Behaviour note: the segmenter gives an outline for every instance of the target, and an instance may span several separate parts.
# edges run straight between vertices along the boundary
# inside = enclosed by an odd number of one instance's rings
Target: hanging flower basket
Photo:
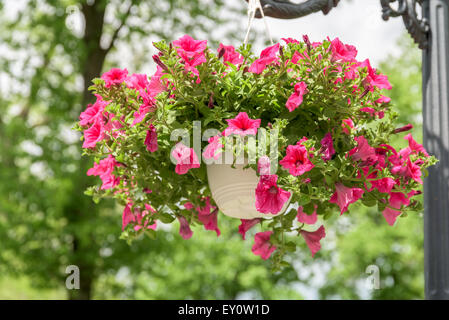
[[[290,38],[264,49],[259,56],[254,56],[249,45],[238,47],[220,45],[216,55],[205,41],[196,40],[186,35],[172,43],[161,42],[153,44],[160,52],[152,57],[157,64],[157,72],[149,78],[142,74],[129,74],[126,69],[112,69],[93,81],[92,89],[97,101],[81,113],[77,129],[83,132],[83,146],[85,154],[95,156],[95,164],[86,174],[100,177],[102,183],[85,191],[97,201],[102,197],[113,197],[124,206],[122,220],[123,238],[130,239],[145,233],[154,238],[158,223],[179,223],[180,234],[185,240],[192,236],[191,226],[198,224],[221,235],[217,220],[227,218],[218,214],[242,219],[239,229],[243,239],[250,228],[260,225],[261,231],[256,233],[252,251],[264,259],[273,255],[275,269],[287,264],[283,259],[285,253],[296,250],[297,238],[305,240],[313,256],[321,248],[320,240],[326,236],[323,222],[335,213],[348,215],[353,202],[376,208],[392,226],[399,215],[409,211],[419,211],[423,207],[414,197],[419,194],[425,169],[436,162],[409,134],[405,135],[404,148],[397,150],[390,145],[393,136],[412,129],[411,124],[397,129],[393,122],[397,116],[391,109],[390,99],[382,94],[382,89],[392,89],[388,79],[373,68],[368,60],[357,61],[355,48],[336,39],[311,43],[306,36],[300,41]]]

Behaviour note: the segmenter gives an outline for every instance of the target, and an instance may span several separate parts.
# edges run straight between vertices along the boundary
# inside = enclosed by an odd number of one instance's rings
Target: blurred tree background
[[[244,14],[245,6],[232,7],[228,1],[182,0],[151,1],[89,0],[57,0],[21,1],[7,0],[0,3],[0,298],[34,299],[233,299],[238,298],[271,299],[299,299],[305,296],[328,298],[423,298],[422,217],[418,214],[400,220],[393,228],[387,225],[380,213],[353,209],[350,217],[326,222],[335,224],[337,232],[328,234],[322,253],[312,260],[306,246],[292,258],[293,268],[274,274],[270,272],[269,264],[251,253],[252,237],[243,242],[237,231],[238,222],[220,215],[219,222],[223,234],[217,239],[215,233],[196,228],[192,239],[185,241],[171,227],[162,225],[155,240],[144,238],[129,245],[120,239],[121,208],[116,208],[112,202],[103,201],[97,206],[82,192],[93,181],[84,174],[94,161],[81,156],[79,136],[70,130],[80,111],[92,100],[87,90],[91,80],[112,66],[126,68],[132,72],[151,73],[151,42],[164,38],[172,40],[186,33],[198,38],[206,38],[214,49],[220,41],[241,40],[241,32],[245,27],[234,22]],[[390,95],[399,113],[400,123],[420,123],[421,99],[420,51],[406,37],[401,44],[402,56],[387,58],[380,68],[390,79],[394,87]],[[81,290],[65,290],[65,268],[69,265],[79,265],[81,274]],[[370,291],[364,286],[367,275],[364,269],[372,263],[380,267],[381,289]],[[414,134],[421,133],[421,127],[415,126]],[[399,136],[397,143],[404,146],[404,142]]]

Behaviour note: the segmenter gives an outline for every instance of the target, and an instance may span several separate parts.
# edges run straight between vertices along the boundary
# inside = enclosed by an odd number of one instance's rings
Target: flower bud
[[[161,61],[159,56],[157,55],[153,55],[152,57],[156,64],[162,68],[163,70],[168,71],[168,69],[166,65]]]
[[[408,124],[404,126],[399,128],[394,129],[393,133],[395,134],[408,131],[412,129],[413,127],[413,125],[412,124]]]
[[[224,47],[222,47],[220,51],[219,50],[218,59],[220,59],[224,56],[225,52],[226,51]]]
[[[211,109],[215,108],[214,107],[214,101],[213,96],[214,98],[214,92],[211,92],[209,99],[208,106]]]

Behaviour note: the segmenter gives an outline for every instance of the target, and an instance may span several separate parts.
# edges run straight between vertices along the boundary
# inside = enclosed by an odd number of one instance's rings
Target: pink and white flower
[[[177,161],[176,165],[175,172],[180,175],[187,173],[190,169],[195,168],[199,168],[200,164],[197,156],[193,148],[189,148],[182,143],[178,142],[172,152],[172,156]]]

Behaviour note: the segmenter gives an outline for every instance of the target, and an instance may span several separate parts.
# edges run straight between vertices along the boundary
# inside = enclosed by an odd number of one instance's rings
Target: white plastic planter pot
[[[207,171],[209,186],[212,192],[212,196],[220,210],[226,215],[234,218],[243,219],[266,218],[272,217],[276,215],[260,213],[256,210],[255,203],[255,190],[259,180],[254,169],[250,168],[243,169],[245,165],[240,165],[236,164],[234,168],[227,164],[212,164],[207,166]],[[288,206],[289,202],[287,201],[278,215],[284,212]]]

